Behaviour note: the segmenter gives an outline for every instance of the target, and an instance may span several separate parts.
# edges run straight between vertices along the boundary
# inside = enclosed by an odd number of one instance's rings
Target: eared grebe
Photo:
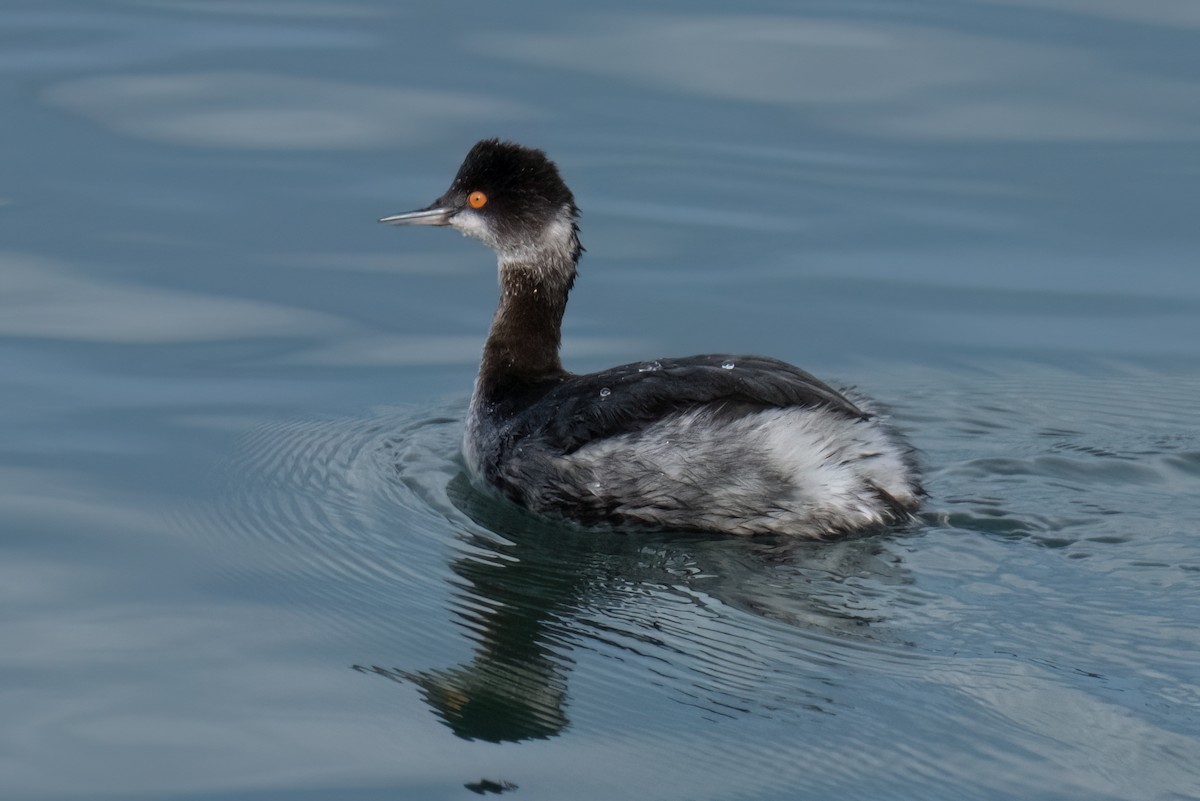
[[[584,523],[711,531],[745,535],[777,533],[823,540],[909,517],[922,495],[910,448],[888,427],[825,383],[790,364],[759,356],[703,355],[635,363],[581,376],[564,371],[559,358],[561,322],[582,249],[578,236],[578,210],[554,163],[541,151],[490,138],[473,146],[447,192],[426,208],[381,219],[381,223],[450,226],[489,245],[498,255],[501,296],[484,350],[466,425],[463,450],[469,471],[531,510]]]

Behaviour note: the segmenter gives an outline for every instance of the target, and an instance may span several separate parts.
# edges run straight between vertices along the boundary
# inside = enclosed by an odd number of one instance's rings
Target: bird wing
[[[870,416],[840,393],[807,372],[786,363],[765,357],[710,354],[623,365],[596,373],[569,376],[511,420],[504,437],[510,444],[532,436],[567,454],[592,441],[638,430],[670,414],[704,406],[718,405],[745,413],[766,408],[801,407],[822,407],[852,418],[864,419]]]

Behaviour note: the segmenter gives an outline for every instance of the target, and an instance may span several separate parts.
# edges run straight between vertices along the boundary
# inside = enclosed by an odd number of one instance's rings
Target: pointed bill
[[[379,219],[379,223],[398,225],[425,225],[444,226],[449,225],[451,217],[455,214],[456,209],[447,207],[432,207],[390,216]]]

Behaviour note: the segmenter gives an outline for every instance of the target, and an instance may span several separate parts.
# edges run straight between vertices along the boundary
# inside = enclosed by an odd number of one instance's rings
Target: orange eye
[[[468,197],[468,203],[472,208],[477,209],[482,208],[488,201],[488,197],[482,191],[473,191]]]

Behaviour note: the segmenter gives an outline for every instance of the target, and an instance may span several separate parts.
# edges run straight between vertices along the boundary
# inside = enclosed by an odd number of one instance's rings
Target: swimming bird
[[[923,495],[911,448],[874,413],[803,370],[773,358],[715,354],[632,363],[589,374],[571,374],[560,361],[561,323],[582,251],[575,198],[544,151],[490,138],[473,145],[447,191],[426,208],[380,219],[388,224],[449,226],[488,245],[498,256],[500,299],[487,338],[466,421],[463,451],[469,474],[536,513],[568,519],[580,524],[715,532],[740,535],[784,534],[813,539],[831,539],[909,518]]]

